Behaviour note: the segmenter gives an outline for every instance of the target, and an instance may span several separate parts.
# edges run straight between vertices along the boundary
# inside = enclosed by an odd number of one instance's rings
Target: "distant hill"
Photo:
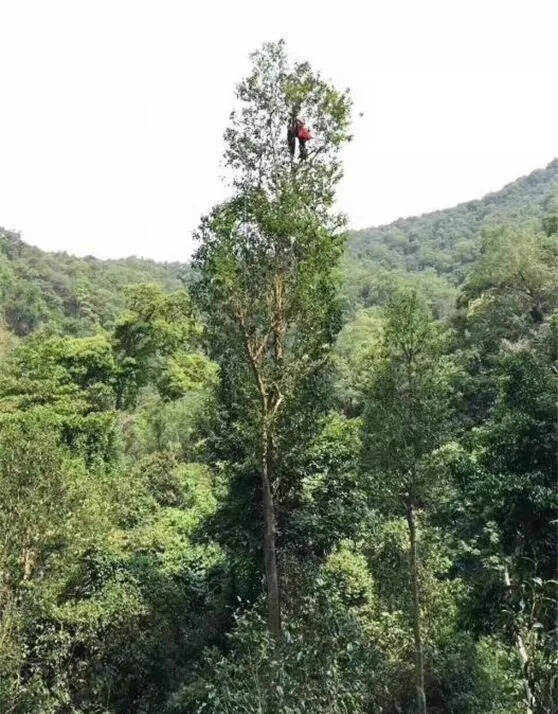
[[[460,204],[455,207],[414,217],[399,219],[390,224],[351,232],[344,262],[347,298],[353,310],[359,307],[383,304],[398,279],[414,282],[430,299],[435,311],[444,312],[455,296],[457,287],[466,277],[479,252],[482,230],[488,227],[508,224],[540,227],[546,204],[550,197],[558,193],[558,159],[554,159],[546,168],[537,170],[480,199]]]
[[[558,189],[558,159],[554,159],[546,168],[537,170],[480,199],[460,204],[455,207],[409,218],[399,219],[390,224],[351,232],[347,257],[353,261],[364,261],[390,269],[401,269],[412,272],[431,270],[455,284],[461,283],[477,254],[481,232],[484,227],[512,223],[516,224],[540,223],[544,210],[544,203],[551,194]]]
[[[110,327],[124,306],[124,289],[127,285],[145,282],[155,283],[168,290],[174,290],[182,285],[181,278],[188,270],[186,265],[178,263],[161,263],[132,257],[120,260],[99,260],[93,257],[77,258],[65,253],[49,253],[25,244],[18,235],[0,228],[0,316],[9,330],[19,336],[26,335],[45,324],[63,332],[77,335],[91,333],[97,326]]]
[[[350,232],[344,263],[345,293],[349,313],[361,307],[383,304],[399,281],[411,282],[429,298],[436,313],[444,313],[453,302],[457,287],[465,278],[478,253],[482,228],[503,224],[540,225],[546,200],[558,190],[558,158],[545,168],[535,171],[480,199],[461,204],[455,207],[415,217],[400,219],[388,225]],[[126,285],[145,282],[155,283],[167,290],[177,289],[188,276],[189,266],[182,263],[161,263],[132,257],[120,260],[101,260],[91,257],[77,258],[64,253],[49,253],[23,243],[18,234],[0,229],[0,316],[10,333],[23,336],[45,325],[70,334],[88,334],[99,326],[110,327],[124,306],[124,289]],[[3,327],[0,319],[0,339]]]

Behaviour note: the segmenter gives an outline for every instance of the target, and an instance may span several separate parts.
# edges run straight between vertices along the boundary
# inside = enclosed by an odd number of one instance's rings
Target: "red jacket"
[[[307,128],[303,126],[298,129],[297,134],[297,138],[302,141],[307,141],[311,139],[312,139],[312,137],[311,133],[308,128]]]

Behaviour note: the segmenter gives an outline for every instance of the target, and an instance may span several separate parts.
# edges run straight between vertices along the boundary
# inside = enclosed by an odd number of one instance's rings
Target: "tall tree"
[[[388,310],[382,343],[373,359],[363,418],[363,467],[368,475],[378,504],[386,515],[403,515],[407,520],[409,543],[409,575],[413,607],[412,618],[416,661],[415,666],[418,711],[424,714],[426,709],[420,582],[420,560],[417,513],[432,503],[439,483],[428,463],[428,456],[444,442],[450,421],[452,366],[443,352],[444,334],[413,291],[406,291],[397,296]]]
[[[208,318],[213,353],[233,396],[245,454],[257,454],[253,472],[259,473],[263,516],[263,547],[267,588],[268,628],[276,639],[281,634],[280,580],[277,559],[277,523],[280,494],[292,476],[283,471],[288,451],[312,421],[319,404],[318,384],[328,360],[333,338],[340,325],[336,293],[335,269],[344,244],[344,219],[332,211],[335,186],[341,175],[338,151],[348,135],[350,103],[346,92],[339,92],[304,64],[289,65],[283,42],[267,44],[252,55],[252,72],[237,88],[238,109],[233,112],[226,134],[225,162],[231,171],[234,196],[204,219],[197,236],[201,244],[193,261],[200,276],[194,291]],[[291,158],[286,139],[288,124],[293,113],[302,113],[316,135],[306,161]]]

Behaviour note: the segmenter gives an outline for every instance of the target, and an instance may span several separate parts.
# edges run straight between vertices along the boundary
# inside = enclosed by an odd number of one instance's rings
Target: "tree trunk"
[[[523,680],[527,704],[527,714],[532,714],[536,704],[527,675],[529,658],[520,632],[517,626],[514,617],[513,626],[516,647],[518,652],[518,656],[520,661]],[[511,580],[507,565],[505,565],[503,573],[505,586],[508,592],[508,596],[511,601]]]
[[[424,683],[424,666],[423,645],[421,629],[421,613],[418,568],[416,526],[414,505],[411,503],[407,503],[407,519],[409,531],[410,551],[410,575],[413,605],[413,629],[415,649],[415,678],[417,694],[417,712],[420,714],[426,714],[427,710]]]
[[[276,641],[281,636],[281,624],[280,601],[278,569],[277,564],[276,541],[275,512],[271,487],[269,461],[269,439],[265,422],[266,418],[263,414],[262,439],[262,497],[264,516],[264,552],[267,594],[268,620],[268,629]]]
[[[269,446],[270,442],[269,426],[270,420],[280,403],[276,402],[271,410],[269,397],[264,379],[260,367],[261,354],[267,345],[267,337],[259,345],[255,345],[247,330],[243,312],[238,310],[235,315],[241,330],[247,356],[261,399],[261,409],[260,413],[261,425],[261,460],[262,500],[264,520],[264,554],[267,594],[268,622],[268,629],[273,638],[278,640],[281,634],[281,622],[279,580],[277,562],[275,512],[271,485],[272,471]]]

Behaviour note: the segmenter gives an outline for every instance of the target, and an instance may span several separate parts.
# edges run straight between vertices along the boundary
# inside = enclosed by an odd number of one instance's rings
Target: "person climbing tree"
[[[307,150],[306,143],[313,138],[312,137],[311,133],[305,125],[303,120],[297,118],[296,123],[296,136],[299,142],[299,157],[301,161],[306,160],[308,155]]]
[[[295,112],[293,112],[289,120],[287,131],[287,142],[291,158],[294,158],[296,149],[296,141],[298,138],[299,146],[299,156],[300,160],[304,160],[308,157],[306,142],[312,139],[311,133],[302,120],[297,117]]]

